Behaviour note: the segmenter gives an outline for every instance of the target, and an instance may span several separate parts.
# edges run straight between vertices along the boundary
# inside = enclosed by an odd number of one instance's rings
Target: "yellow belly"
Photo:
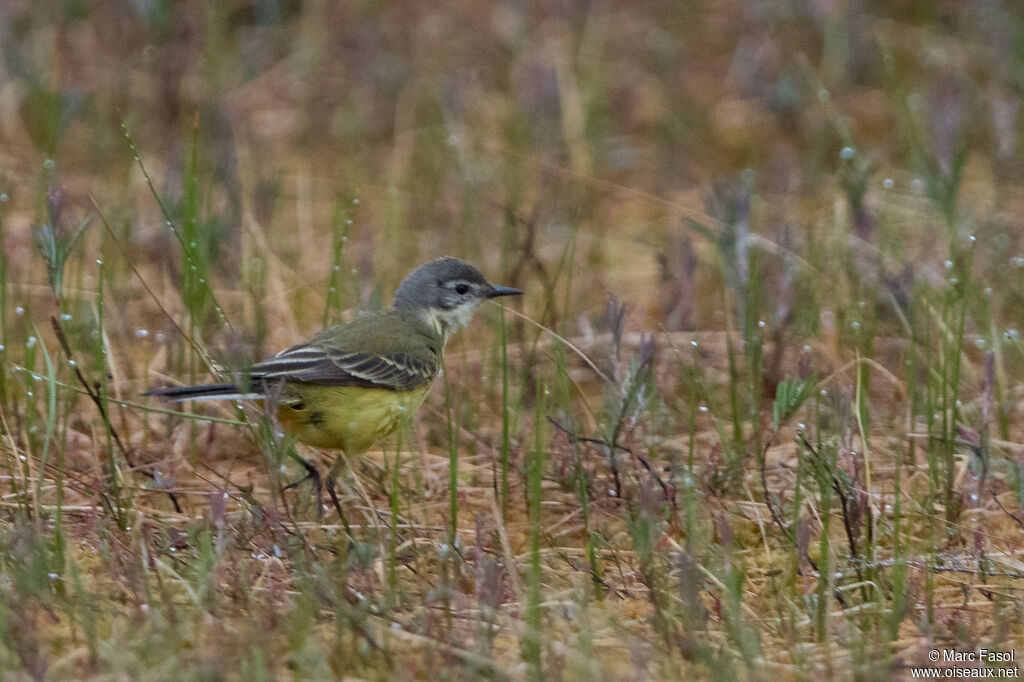
[[[411,391],[400,392],[384,389],[353,387],[337,387],[303,384],[292,384],[285,389],[290,401],[293,395],[298,401],[279,406],[278,414],[281,425],[301,442],[316,447],[343,450],[348,456],[356,456],[368,450],[375,441],[392,433],[404,418],[412,418],[420,407],[429,389],[429,384]]]

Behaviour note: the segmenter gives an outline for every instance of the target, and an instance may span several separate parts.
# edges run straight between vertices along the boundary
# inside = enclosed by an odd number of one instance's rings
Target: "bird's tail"
[[[243,391],[235,384],[225,383],[223,384],[214,384],[172,387],[153,390],[141,395],[146,396],[155,396],[169,402],[179,402],[193,400],[251,400],[262,399],[266,397],[265,392],[251,391]]]

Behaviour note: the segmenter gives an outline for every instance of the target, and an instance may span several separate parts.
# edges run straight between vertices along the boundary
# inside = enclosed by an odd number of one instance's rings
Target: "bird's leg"
[[[342,510],[337,494],[335,486],[337,476],[343,465],[343,459],[338,456],[335,460],[327,474],[325,483],[333,504],[338,514],[340,519],[344,520],[345,516]]]
[[[334,479],[329,479],[326,483],[327,489],[332,502],[338,514],[340,519],[344,520],[345,519],[335,487],[335,483]]]
[[[323,494],[324,482],[320,473],[316,466],[304,458],[298,457],[298,460],[302,465],[306,471],[306,475],[300,479],[285,486],[282,490],[288,490],[296,487],[307,480],[312,480],[316,492],[317,502],[317,519],[321,518],[323,513]],[[332,485],[331,490],[331,495],[334,495]]]
[[[281,380],[276,382],[269,382],[261,381],[265,395],[263,400],[265,413],[274,433],[280,433],[283,429],[279,419],[279,409],[284,396],[285,382]],[[323,518],[323,482],[319,471],[316,466],[301,456],[294,449],[291,454],[306,470],[306,476],[285,486],[282,490],[286,491],[296,487],[305,481],[312,479],[316,491],[317,505],[317,519]],[[235,382],[243,385],[240,379]]]
[[[355,543],[355,539],[346,516],[343,511],[336,490],[336,482],[337,476],[341,469],[344,465],[345,459],[339,456],[335,460],[327,474],[324,482],[327,488],[328,493],[351,543]]]

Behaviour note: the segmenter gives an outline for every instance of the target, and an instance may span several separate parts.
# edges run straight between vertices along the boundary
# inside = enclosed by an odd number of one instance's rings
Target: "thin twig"
[[[98,410],[104,425],[120,452],[125,461],[131,469],[153,480],[157,479],[154,473],[136,467],[129,456],[129,452],[120,438],[110,419],[102,398],[96,386],[90,385],[77,364],[73,364],[72,368],[77,379]],[[51,316],[50,321],[60,345],[68,360],[72,361],[74,357],[60,322],[55,316]],[[166,491],[176,512],[183,513],[181,506],[175,493],[170,491]]]
[[[656,481],[662,489],[667,501],[669,501],[675,510],[676,503],[669,487],[652,467],[646,459],[628,447],[615,443],[610,443],[606,440],[577,435],[548,415],[547,420],[554,426],[565,434],[571,443],[586,443],[602,445],[610,450],[620,450],[629,453],[637,459],[646,470]],[[616,480],[616,485],[619,485],[617,469],[613,468],[613,474]]]
[[[147,293],[170,323],[200,357],[212,373],[216,373],[216,366],[205,350],[197,343],[195,339],[182,328],[152,290],[129,256],[128,252],[116,235],[96,201],[90,193],[89,197],[106,230],[108,235],[120,252],[127,264],[131,269]]]
[[[773,520],[785,537],[800,551],[801,549],[793,533],[788,530],[782,520],[780,514],[775,508],[771,500],[767,486],[766,475],[766,460],[765,455],[769,445],[766,443],[760,457],[760,477],[764,499]],[[816,563],[805,549],[803,553],[803,557],[815,572],[820,572]]]
[[[1024,519],[1010,512],[1000,501],[993,490],[991,493],[993,499],[1002,511],[1020,526],[1024,530]]]
[[[839,497],[842,509],[842,515],[844,527],[848,540],[851,552],[851,557],[858,557],[856,541],[851,523],[849,517],[848,499],[846,495],[841,482],[830,470],[827,474],[831,480],[832,487]],[[802,443],[815,458],[822,457],[807,440],[801,432],[800,437]]]

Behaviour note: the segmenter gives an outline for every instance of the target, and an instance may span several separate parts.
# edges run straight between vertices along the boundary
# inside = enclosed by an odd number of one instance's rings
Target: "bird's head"
[[[393,307],[413,313],[440,331],[446,340],[460,328],[468,324],[477,306],[484,300],[501,296],[523,294],[518,289],[490,284],[475,267],[459,259],[451,257],[442,257],[413,269],[404,279],[396,292],[393,303]]]

